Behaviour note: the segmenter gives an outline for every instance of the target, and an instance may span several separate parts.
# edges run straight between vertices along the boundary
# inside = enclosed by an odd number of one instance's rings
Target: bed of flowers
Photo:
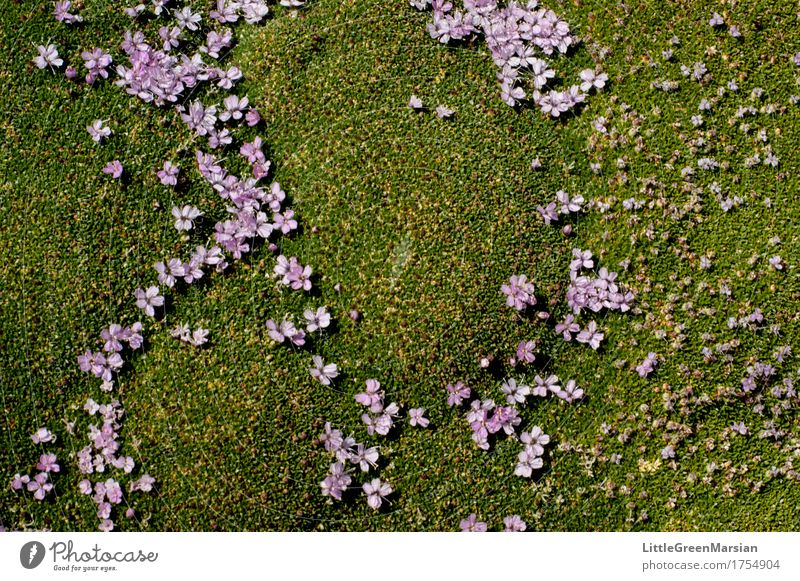
[[[633,106],[612,93],[636,74],[612,78],[605,65],[608,49],[592,41],[553,6],[491,0],[413,0],[400,11],[424,33],[412,41],[451,60],[468,55],[494,73],[491,115],[516,115],[565,138],[580,133],[579,170],[540,143],[517,146],[527,184],[551,178],[524,201],[505,261],[492,261],[491,284],[482,285],[482,324],[508,330],[481,343],[479,331],[459,335],[466,345],[437,358],[439,337],[454,332],[450,321],[437,337],[420,330],[419,355],[399,354],[396,362],[436,378],[435,393],[400,386],[407,374],[373,362],[371,317],[380,308],[368,298],[342,300],[352,280],[342,279],[335,259],[342,249],[313,242],[325,234],[323,210],[304,200],[310,187],[291,172],[299,157],[313,157],[307,141],[285,158],[273,157],[275,100],[240,89],[258,87],[260,67],[237,50],[237,35],[249,35],[249,48],[267,26],[300,27],[319,7],[296,0],[217,0],[214,4],[163,0],[117,7],[129,22],[113,44],[94,41],[92,10],[66,0],[53,3],[49,27],[68,30],[69,44],[51,42],[46,29],[33,42],[30,74],[62,87],[115,92],[181,129],[160,138],[175,143],[175,155],[162,159],[149,178],[181,200],[166,208],[164,229],[180,237],[181,245],[164,249],[135,286],[117,292],[119,317],[86,332],[94,338],[72,355],[81,392],[60,425],[23,417],[13,421],[39,452],[31,458],[17,454],[0,510],[3,519],[13,502],[58,506],[71,497],[90,507],[100,531],[143,529],[163,511],[178,510],[159,483],[175,477],[143,466],[138,444],[127,435],[126,386],[135,384],[153,346],[170,344],[190,359],[212,353],[230,332],[222,318],[175,319],[183,302],[220,300],[216,289],[235,276],[258,277],[268,289],[247,300],[268,302],[249,320],[266,352],[268,376],[302,378],[304,387],[327,395],[316,407],[299,402],[293,390],[284,397],[285,409],[267,410],[277,427],[298,419],[290,440],[237,448],[237,453],[259,457],[287,491],[298,490],[304,509],[290,508],[264,489],[256,500],[300,524],[281,528],[426,528],[521,531],[551,526],[541,514],[565,504],[564,482],[570,482],[573,506],[589,496],[598,504],[614,498],[616,521],[596,521],[576,507],[568,527],[647,527],[654,504],[667,515],[689,498],[718,493],[735,500],[796,483],[798,376],[794,363],[796,280],[792,258],[797,241],[778,219],[772,232],[748,232],[760,244],[741,265],[741,249],[708,242],[703,230],[713,218],[730,237],[751,212],[779,209],[791,199],[779,184],[772,193],[751,190],[749,179],[788,180],[781,122],[792,120],[799,97],[770,91],[682,50],[681,38],[669,37],[659,55],[648,55],[649,97]],[[457,130],[471,113],[448,95],[416,82],[391,113],[441,136]],[[101,152],[125,131],[113,113],[99,113],[76,136]],[[732,15],[711,12],[701,25],[732,53],[750,30]],[[461,472],[465,486],[450,488],[446,468],[468,456],[519,501],[503,506],[503,491]],[[122,197],[135,179],[125,157],[89,167]],[[661,111],[687,85],[698,98],[665,134]],[[413,252],[409,235],[391,244],[392,274],[384,286],[392,292]],[[526,233],[538,232],[547,245],[546,262],[532,260]],[[565,424],[588,405],[591,429],[570,433]],[[449,290],[448,304],[480,311],[471,298]],[[314,450],[289,477],[293,446]],[[277,178],[284,169],[301,192],[296,200]],[[17,517],[10,528],[45,528],[49,524]],[[330,242],[346,246],[350,217]],[[193,469],[214,470],[214,458],[202,457]],[[695,520],[676,524],[666,516],[656,526],[693,527]],[[273,92],[289,97],[297,75]],[[312,55],[327,29],[309,35]],[[276,528],[269,522],[239,524],[243,528]],[[270,367],[277,356],[290,371]],[[571,469],[589,484],[575,486]],[[432,490],[418,492],[430,478]]]

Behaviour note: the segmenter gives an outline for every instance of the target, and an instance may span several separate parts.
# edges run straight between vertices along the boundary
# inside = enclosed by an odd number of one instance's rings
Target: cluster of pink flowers
[[[488,525],[485,521],[480,521],[475,513],[471,513],[467,518],[460,521],[459,527],[462,532],[488,532]],[[503,518],[504,532],[524,532],[527,528],[526,522],[518,515],[511,515]]]
[[[171,332],[171,336],[179,340],[184,343],[191,345],[195,347],[199,347],[207,343],[208,339],[209,330],[199,327],[192,331],[188,324],[180,323]]]
[[[356,442],[352,436],[344,437],[340,430],[333,429],[328,421],[325,425],[325,430],[319,437],[319,441],[324,445],[325,449],[335,457],[336,462],[330,465],[329,473],[320,484],[323,496],[328,496],[335,500],[342,500],[343,495],[350,486],[352,479],[348,466],[358,467],[364,474],[376,468],[379,457],[378,447],[368,447],[364,444]],[[382,506],[383,502],[393,491],[391,486],[377,477],[364,483],[361,487],[370,508],[377,510]]]
[[[307,291],[311,290],[312,286],[311,280],[312,268],[307,265],[305,266],[301,265],[296,257],[287,258],[283,255],[279,255],[274,270],[274,274],[281,284],[289,287],[293,290],[303,290]]]
[[[592,269],[594,265],[591,251],[574,248],[572,252],[574,258],[570,264],[570,285],[567,291],[567,301],[569,306],[575,314],[580,314],[584,308],[596,313],[603,309],[616,310],[623,312],[629,311],[634,298],[633,293],[619,288],[616,282],[617,272],[609,271],[604,267],[600,268],[596,276],[581,274],[580,271],[584,269]]]
[[[410,0],[411,5],[420,10],[432,7],[433,17],[427,28],[431,37],[444,44],[464,41],[476,35],[482,35],[498,70],[496,77],[500,85],[500,94],[503,101],[513,107],[528,99],[549,115],[557,117],[584,102],[589,91],[603,88],[608,79],[607,75],[588,69],[580,72],[580,82],[560,91],[549,86],[556,75],[555,71],[538,53],[545,55],[564,54],[575,42],[568,25],[551,10],[539,7],[537,0],[529,0],[525,5],[514,0],[502,3],[497,0],[464,0],[462,10],[455,10],[450,0]]]
[[[645,378],[649,376],[655,369],[658,363],[657,356],[656,352],[649,352],[647,356],[635,369],[640,377]]]
[[[224,26],[208,31],[202,43],[195,38],[190,44],[200,47],[191,54],[177,52],[184,38],[194,33],[201,34],[202,15],[187,7],[167,11],[168,0],[153,0],[151,10],[155,16],[172,15],[175,23],[159,28],[160,44],[150,44],[142,31],[127,31],[120,46],[124,56],[115,69],[118,78],[114,83],[132,96],[157,106],[178,103],[187,89],[195,90],[203,82],[229,92],[243,75],[237,66],[222,67],[204,62],[204,56],[216,59],[233,43],[232,29]],[[214,156],[198,151],[196,157],[200,172],[218,194],[230,204],[228,211],[234,218],[215,224],[214,246],[198,245],[187,262],[173,256],[155,264],[159,285],[172,289],[181,281],[189,285],[203,277],[206,266],[220,272],[227,268],[225,252],[237,260],[252,250],[253,238],[268,239],[274,231],[287,235],[298,227],[292,211],[281,207],[286,195],[275,182],[267,190],[258,185],[259,180],[266,178],[271,166],[261,150],[262,141],[258,139],[241,147],[241,153],[250,160],[253,178],[241,179],[226,172]],[[117,400],[102,405],[89,398],[84,409],[92,416],[99,414],[103,423],[89,427],[90,444],[77,453],[78,467],[83,474],[105,473],[111,467],[129,474],[136,468],[132,457],[119,455],[119,437],[124,411]],[[246,97],[228,95],[220,108],[196,101],[176,107],[181,119],[195,134],[207,138],[210,148],[224,147],[234,142],[229,128],[223,125],[244,122],[253,128],[262,118]],[[123,343],[136,350],[143,344],[141,322],[126,328],[114,323],[102,331],[103,350],[86,352],[77,358],[80,369],[102,380],[101,389],[110,392],[123,365]],[[122,484],[111,478],[96,482],[80,481],[82,493],[93,496],[102,531],[113,530],[112,507],[123,502]],[[240,18],[251,24],[261,21],[270,11],[263,0],[218,0],[209,17],[221,24],[236,23]],[[100,47],[80,53],[87,73],[84,81],[90,85],[107,78],[114,58]],[[40,463],[45,468],[39,476],[15,478],[14,488],[28,487],[39,499],[53,488],[46,475],[59,470],[54,457],[42,456]],[[151,318],[166,304],[160,286],[152,285],[134,290],[136,306]],[[37,46],[36,67],[54,70],[65,64],[56,45]],[[203,212],[191,205],[173,207],[176,229],[189,232]],[[311,267],[290,264],[285,274],[288,286],[310,290]],[[198,347],[207,342],[208,330],[180,325],[171,332],[175,338]],[[83,21],[81,17],[71,12],[72,2],[56,1],[54,15],[59,22],[70,24]],[[98,145],[113,134],[105,120],[96,120],[86,130]],[[167,160],[157,175],[163,185],[176,187],[179,167]],[[309,331],[326,327],[330,320],[325,309],[308,314]],[[129,483],[129,492],[152,490],[154,479],[146,474]],[[116,179],[122,177],[122,163],[117,159],[102,170]],[[148,6],[140,4],[123,10],[130,18],[143,16]],[[34,441],[44,443],[53,437],[44,428],[34,435]],[[79,78],[74,67],[67,67],[64,74],[71,79]],[[295,8],[303,3],[297,0],[281,0],[281,4]],[[297,342],[297,333],[284,329]],[[132,508],[125,515],[133,517]]]
[[[84,406],[86,413],[93,417],[97,416],[102,422],[98,424],[90,424],[87,435],[90,443],[77,452],[78,468],[83,475],[104,474],[112,467],[126,474],[131,474],[137,465],[132,457],[119,454],[120,446],[119,439],[122,419],[126,413],[118,400],[113,400],[107,404],[99,404],[90,397]],[[123,491],[120,483],[113,478],[101,479],[93,483],[87,477],[79,483],[79,490],[86,495],[91,495],[97,507],[97,515],[100,521],[99,530],[110,531],[115,527],[111,517],[112,505],[119,505],[123,500]],[[138,490],[147,491],[151,490],[154,479],[145,473],[138,479],[130,482],[129,487],[130,492]],[[134,516],[133,508],[126,511],[127,518]]]
[[[528,432],[523,432],[520,437],[525,448],[518,455],[518,460],[514,473],[519,476],[530,478],[533,472],[542,468],[543,464],[544,446],[550,442],[550,436],[544,433],[539,426],[535,426]]]
[[[514,435],[516,427],[522,422],[514,406],[497,406],[493,400],[489,399],[480,400],[476,399],[471,402],[469,411],[466,417],[472,431],[472,438],[478,447],[484,450],[490,450],[489,435],[502,431],[508,435]]]
[[[327,307],[322,306],[314,310],[308,308],[304,310],[303,317],[307,323],[305,329],[297,327],[288,315],[284,315],[283,319],[278,323],[273,319],[266,320],[266,326],[269,337],[278,344],[287,343],[292,346],[299,347],[306,345],[308,334],[321,331],[330,325],[331,317]],[[335,365],[325,365],[321,357],[315,356],[315,365],[310,374],[324,384],[329,385],[331,380],[338,374]],[[319,365],[316,360],[319,359]]]
[[[384,406],[384,399],[385,393],[380,387],[380,383],[375,379],[370,379],[366,381],[366,387],[365,391],[356,395],[355,400],[369,410],[361,416],[363,423],[367,426],[367,430],[370,435],[376,434],[384,436],[388,435],[394,425],[394,420],[399,416],[399,405],[393,402]]]
[[[15,491],[26,491],[31,493],[34,499],[41,501],[53,490],[52,475],[61,471],[55,453],[42,453],[35,467],[38,472],[32,476],[25,474],[15,474],[11,481],[11,489]],[[35,445],[55,442],[56,438],[49,429],[43,427],[30,436]]]
[[[129,327],[123,327],[117,324],[112,324],[101,331],[101,337],[104,343],[101,351],[94,352],[88,350],[77,358],[79,368],[83,371],[89,373],[102,380],[101,388],[104,392],[113,390],[114,384],[114,374],[119,372],[124,363],[121,353],[124,341],[132,349],[138,349],[143,344],[142,324],[138,322]]]

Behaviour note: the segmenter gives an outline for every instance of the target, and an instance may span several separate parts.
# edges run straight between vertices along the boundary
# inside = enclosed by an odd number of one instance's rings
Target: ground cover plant
[[[10,530],[792,530],[798,527],[798,304],[797,163],[800,45],[794,3],[647,4],[379,1],[110,3],[13,1],[0,7],[2,92],[0,357],[2,420],[0,526]]]

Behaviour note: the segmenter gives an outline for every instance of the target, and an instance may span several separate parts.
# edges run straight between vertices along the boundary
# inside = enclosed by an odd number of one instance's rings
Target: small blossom
[[[312,359],[313,361],[313,365],[309,371],[312,377],[323,385],[331,385],[332,380],[338,376],[338,367],[334,364],[325,364],[323,358],[315,355]]]
[[[425,408],[419,407],[421,408],[413,408],[409,409],[410,424],[415,427],[418,426],[422,428],[428,427],[430,420],[424,416]]]
[[[327,308],[323,306],[314,311],[310,309],[305,309],[303,315],[307,322],[307,326],[306,328],[308,332],[312,332],[326,328],[330,325],[331,318]]]
[[[524,520],[517,515],[512,515],[504,518],[503,523],[504,521],[505,532],[523,532],[526,530],[527,526]]]
[[[104,121],[100,120],[96,120],[89,126],[86,127],[87,131],[95,142],[100,143],[104,139],[109,137],[112,133],[111,129],[104,124]]]
[[[179,167],[174,165],[171,161],[165,161],[162,169],[157,172],[157,175],[162,185],[173,186],[177,185],[177,176],[179,172]]]
[[[136,306],[144,311],[147,316],[154,317],[155,315],[155,307],[163,306],[165,298],[160,293],[158,286],[150,286],[145,290],[141,288],[137,288],[135,292]]]
[[[462,405],[463,401],[471,396],[471,390],[462,381],[458,381],[454,384],[447,384],[446,388],[448,393],[447,405],[452,407]]]
[[[123,167],[119,160],[114,160],[102,168],[103,173],[111,175],[115,179],[119,179],[122,175],[123,171]]]
[[[472,513],[465,519],[460,522],[460,528],[462,532],[486,532],[488,529],[486,522],[478,521],[476,513]]]
[[[172,214],[175,219],[174,225],[177,230],[182,231],[188,231],[193,228],[195,220],[202,215],[199,209],[190,205],[185,205],[181,206],[174,206],[171,211]]]
[[[443,105],[438,105],[435,110],[436,114],[439,118],[445,119],[449,119],[454,114],[454,110],[447,107]]]
[[[56,438],[50,430],[44,427],[38,429],[35,433],[31,435],[31,439],[34,444],[41,444],[55,442]]]
[[[367,498],[367,502],[371,509],[377,510],[380,508],[385,498],[392,493],[392,489],[389,484],[376,478],[362,486],[363,491]]]
[[[37,67],[41,69],[44,69],[50,66],[57,68],[63,66],[63,60],[59,56],[56,44],[50,44],[46,46],[36,46],[38,54],[33,60]]]

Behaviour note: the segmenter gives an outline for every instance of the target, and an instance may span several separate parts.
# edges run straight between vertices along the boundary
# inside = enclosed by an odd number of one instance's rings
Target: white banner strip
[[[261,579],[336,579],[348,577],[380,580],[455,579],[637,579],[748,579],[800,580],[800,533],[355,533],[0,533],[0,580],[83,579],[129,580],[250,578]]]

